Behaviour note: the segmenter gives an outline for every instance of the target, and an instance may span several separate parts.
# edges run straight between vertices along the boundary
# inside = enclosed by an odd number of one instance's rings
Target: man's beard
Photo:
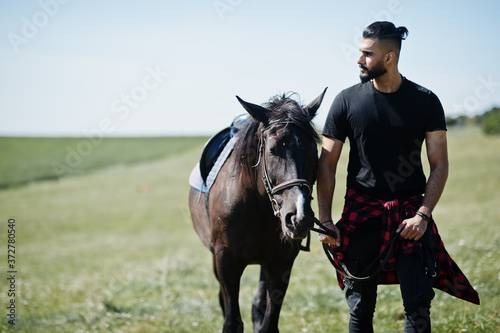
[[[362,68],[366,70],[368,72],[365,74],[361,73],[360,75],[360,79],[362,83],[365,83],[382,75],[386,73],[387,73],[387,69],[385,67],[383,63],[383,60],[381,60],[370,70],[369,70],[364,66],[359,66]]]

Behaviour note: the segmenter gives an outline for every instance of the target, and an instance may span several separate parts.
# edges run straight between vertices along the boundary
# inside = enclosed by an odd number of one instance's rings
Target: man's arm
[[[342,141],[325,136],[323,139],[322,150],[319,161],[318,170],[317,193],[318,198],[319,216],[319,222],[332,221],[331,213],[332,209],[332,202],[335,185],[336,168],[339,160],[343,144]],[[333,230],[337,235],[336,240],[332,237],[321,234],[319,236],[319,240],[324,243],[335,244],[340,247],[340,234],[336,226],[331,222],[329,223],[324,223],[325,226]]]
[[[430,217],[432,212],[438,201],[444,189],[448,174],[448,165],[447,146],[446,131],[440,130],[426,133],[426,141],[427,155],[430,167],[430,174],[426,186],[424,198],[419,211]],[[401,236],[406,239],[412,239],[419,240],[423,235],[427,227],[427,221],[418,215],[414,217],[403,221],[398,228],[397,232],[401,231]]]

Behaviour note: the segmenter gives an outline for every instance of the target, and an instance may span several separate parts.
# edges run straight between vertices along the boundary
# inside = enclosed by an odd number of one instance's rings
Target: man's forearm
[[[317,187],[319,214],[319,220],[323,222],[328,220],[332,220],[331,214],[332,210],[332,202],[335,185],[336,170],[339,158],[342,150],[343,142],[339,140],[327,137],[324,137],[322,147],[321,155],[319,159],[318,170],[318,183]]]
[[[426,186],[424,198],[421,205],[419,209],[420,211],[428,216],[430,216],[432,212],[440,198],[445,186],[447,180],[448,174],[448,164],[444,164],[434,168],[430,173]]]
[[[447,145],[446,132],[444,129],[439,131],[429,132],[426,133],[426,141],[427,153],[430,166],[430,174],[426,185],[424,197],[422,204],[419,210],[428,216],[430,216],[440,197],[443,192],[447,179],[449,166],[447,152]]]
[[[335,171],[332,167],[327,164],[320,161],[318,173],[318,179],[317,192],[318,200],[319,216],[319,220],[322,222],[332,219],[331,215],[332,209],[332,202],[335,185]]]

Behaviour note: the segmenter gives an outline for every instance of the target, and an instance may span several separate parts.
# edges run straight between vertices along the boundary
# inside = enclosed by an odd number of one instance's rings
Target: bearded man
[[[399,73],[398,66],[402,41],[408,34],[406,27],[396,27],[392,22],[374,22],[364,30],[360,48],[361,54],[358,60],[361,82],[339,93],[331,106],[323,131],[322,151],[319,163],[317,188],[320,222],[335,233],[337,237],[320,235],[319,240],[332,246],[336,251],[335,261],[343,262],[352,276],[373,274],[370,280],[363,281],[338,275],[340,287],[344,289],[350,315],[349,332],[373,333],[372,321],[375,309],[378,285],[399,283],[406,317],[405,332],[431,332],[430,309],[435,287],[468,301],[479,304],[477,293],[446,251],[432,217],[432,213],[444,189],[448,174],[446,126],[443,108],[437,96],[431,91],[407,79]],[[345,139],[349,138],[350,147],[345,204],[341,219],[335,225],[332,220],[332,203],[337,165]],[[425,141],[430,171],[428,178],[424,175],[421,158],[421,149]],[[378,275],[375,268],[374,262],[383,268]],[[386,260],[382,260],[384,252],[390,251]],[[396,241],[390,246],[392,238]]]

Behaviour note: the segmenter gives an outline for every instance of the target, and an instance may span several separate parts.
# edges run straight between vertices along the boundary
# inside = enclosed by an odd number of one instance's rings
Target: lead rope
[[[371,269],[380,259],[386,251],[383,261],[371,275],[363,276],[358,277],[351,274],[344,263],[342,262],[337,263],[334,258],[335,254],[333,247],[325,243],[322,244],[325,253],[330,262],[337,272],[344,277],[353,281],[367,281],[377,277],[380,272],[386,264],[389,258],[392,251],[393,246],[396,240],[399,236],[399,233],[397,233],[390,239],[389,244],[386,248],[361,274],[362,275]],[[310,229],[316,232],[330,236],[336,238],[336,234],[331,230],[324,226],[316,219],[315,223],[319,226],[322,230],[315,228]]]

